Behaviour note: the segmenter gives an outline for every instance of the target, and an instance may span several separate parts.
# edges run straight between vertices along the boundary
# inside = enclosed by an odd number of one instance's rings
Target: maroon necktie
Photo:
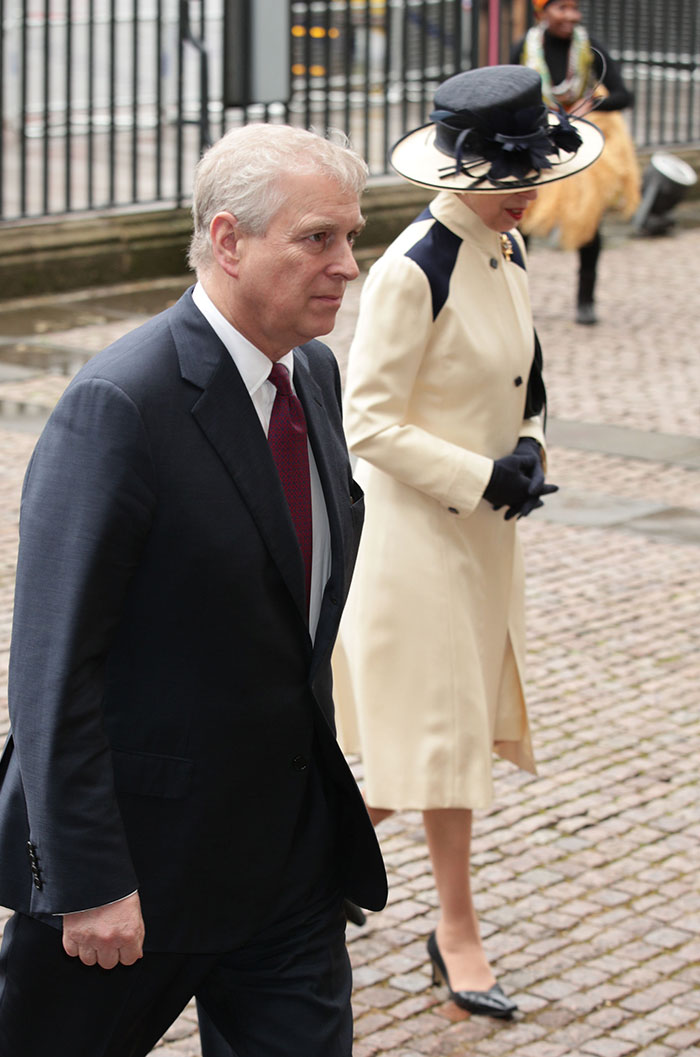
[[[277,389],[269,426],[268,440],[290,510],[304,561],[307,611],[309,606],[312,557],[312,526],[311,493],[306,421],[301,403],[291,388],[288,369],[283,365],[275,362],[269,375],[269,380]]]

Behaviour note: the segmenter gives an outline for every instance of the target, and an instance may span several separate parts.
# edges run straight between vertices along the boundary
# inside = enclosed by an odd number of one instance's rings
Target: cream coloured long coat
[[[389,808],[487,807],[492,800],[492,752],[535,772],[524,695],[524,575],[515,519],[508,521],[482,498],[495,459],[511,452],[522,435],[544,442],[540,418],[524,419],[526,388],[535,347],[523,251],[517,239],[512,260],[503,256],[500,235],[492,231],[455,195],[442,191],[422,216],[404,231],[369,272],[362,294],[358,325],[350,353],[346,387],[345,426],[350,448],[359,460],[355,473],[366,492],[366,521],[334,663],[339,731],[346,752],[362,752],[368,803]]]

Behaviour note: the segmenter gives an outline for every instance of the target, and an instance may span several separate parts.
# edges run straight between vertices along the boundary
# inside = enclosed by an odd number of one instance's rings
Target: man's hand
[[[86,965],[97,965],[109,970],[119,964],[130,965],[142,957],[145,931],[138,893],[134,893],[118,902],[86,911],[63,915],[63,948],[69,956],[79,958]]]

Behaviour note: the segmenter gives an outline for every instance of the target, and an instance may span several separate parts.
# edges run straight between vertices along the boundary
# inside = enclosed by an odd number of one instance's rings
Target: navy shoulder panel
[[[435,219],[432,225],[423,237],[406,252],[406,256],[413,260],[423,271],[427,278],[431,289],[433,320],[434,321],[447,300],[451,275],[453,271],[462,239]],[[432,218],[431,210],[427,209],[414,222]]]
[[[411,223],[416,223],[428,219],[432,219],[432,214],[428,205]]]

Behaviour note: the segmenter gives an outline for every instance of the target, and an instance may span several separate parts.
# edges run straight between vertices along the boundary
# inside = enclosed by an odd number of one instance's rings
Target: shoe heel
[[[445,970],[436,959],[431,956],[430,961],[432,981],[433,986],[445,985],[449,988],[449,983],[447,979]]]
[[[439,950],[434,931],[428,939],[427,947],[431,968],[433,987],[445,983],[449,990],[449,984]]]

